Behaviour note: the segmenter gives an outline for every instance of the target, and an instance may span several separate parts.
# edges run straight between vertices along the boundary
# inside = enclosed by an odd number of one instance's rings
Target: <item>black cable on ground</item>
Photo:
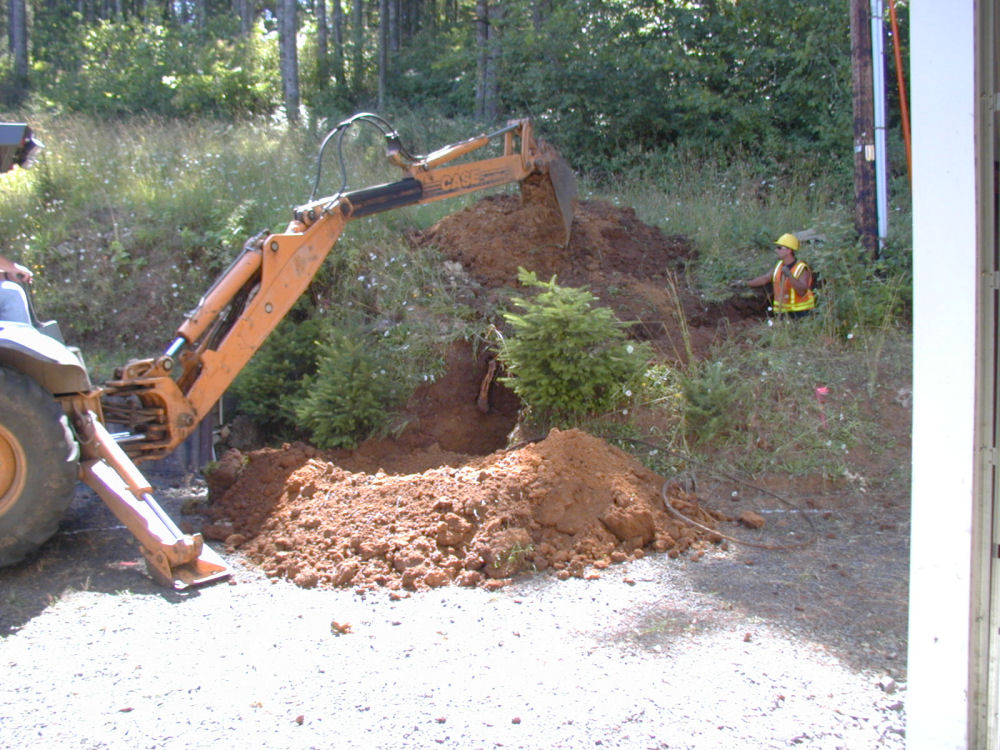
[[[680,520],[701,530],[734,543],[761,549],[783,551],[802,549],[814,543],[819,536],[811,519],[807,516],[803,516],[810,528],[811,536],[804,541],[781,544],[756,542],[735,537],[711,528],[688,517],[676,509],[671,503],[666,491],[672,481],[668,480],[661,487],[660,494],[667,511]],[[718,478],[729,480],[754,489],[770,496],[794,510],[800,510],[797,506],[777,493],[727,473],[705,467],[703,463],[690,456],[670,448],[640,439],[617,436],[605,436],[604,439],[627,441],[636,445],[641,445],[657,450],[662,450],[702,469]]]
[[[713,529],[690,518],[682,513],[673,506],[668,498],[667,491],[670,482],[669,480],[661,486],[661,497],[668,512],[684,522],[714,536],[739,544],[760,549],[786,551],[805,548],[815,542],[817,535],[814,529],[812,535],[803,542],[781,544],[756,542],[739,538],[723,533],[717,529]],[[812,525],[811,520],[806,517],[807,521]]]

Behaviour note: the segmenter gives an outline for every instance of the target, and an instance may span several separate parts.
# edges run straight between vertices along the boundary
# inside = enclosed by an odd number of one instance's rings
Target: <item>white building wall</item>
[[[974,0],[919,0],[911,4],[911,70],[913,159],[914,283],[914,376],[912,514],[907,721],[907,745],[910,750],[941,750],[967,747],[972,567],[972,521],[974,517],[976,308],[977,302],[974,41]]]

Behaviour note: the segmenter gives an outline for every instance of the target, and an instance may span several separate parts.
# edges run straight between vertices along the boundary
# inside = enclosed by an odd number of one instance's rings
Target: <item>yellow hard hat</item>
[[[799,239],[793,234],[789,233],[785,233],[776,240],[774,244],[783,246],[789,248],[794,252],[799,250]]]

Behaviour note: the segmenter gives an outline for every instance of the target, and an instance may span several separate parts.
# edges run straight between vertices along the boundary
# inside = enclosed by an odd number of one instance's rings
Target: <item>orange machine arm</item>
[[[176,338],[165,354],[155,359],[133,360],[116,372],[115,379],[107,383],[102,398],[104,421],[126,427],[135,437],[122,445],[135,461],[163,458],[179,445],[197,426],[310,284],[350,220],[408,205],[421,204],[522,180],[535,173],[550,176],[568,240],[576,185],[572,173],[553,148],[534,139],[528,120],[516,120],[501,131],[445,147],[424,157],[411,157],[396,147],[395,133],[390,136],[389,159],[404,170],[403,180],[314,200],[297,208],[285,232],[253,237],[226,272],[221,275],[178,329]],[[441,166],[481,147],[500,134],[504,137],[503,156],[454,165]],[[520,150],[516,149],[515,137],[520,137]]]

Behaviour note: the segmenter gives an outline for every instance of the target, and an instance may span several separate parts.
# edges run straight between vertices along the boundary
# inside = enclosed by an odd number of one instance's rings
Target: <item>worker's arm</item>
[[[808,267],[804,268],[800,276],[796,277],[791,274],[787,267],[783,266],[781,273],[788,281],[797,294],[805,294],[811,286],[811,272]]]
[[[31,283],[33,276],[31,270],[22,265],[13,262],[0,254],[0,272],[6,279],[26,283]]]
[[[752,287],[759,287],[767,285],[771,283],[772,274],[770,272],[745,281],[746,285]]]

